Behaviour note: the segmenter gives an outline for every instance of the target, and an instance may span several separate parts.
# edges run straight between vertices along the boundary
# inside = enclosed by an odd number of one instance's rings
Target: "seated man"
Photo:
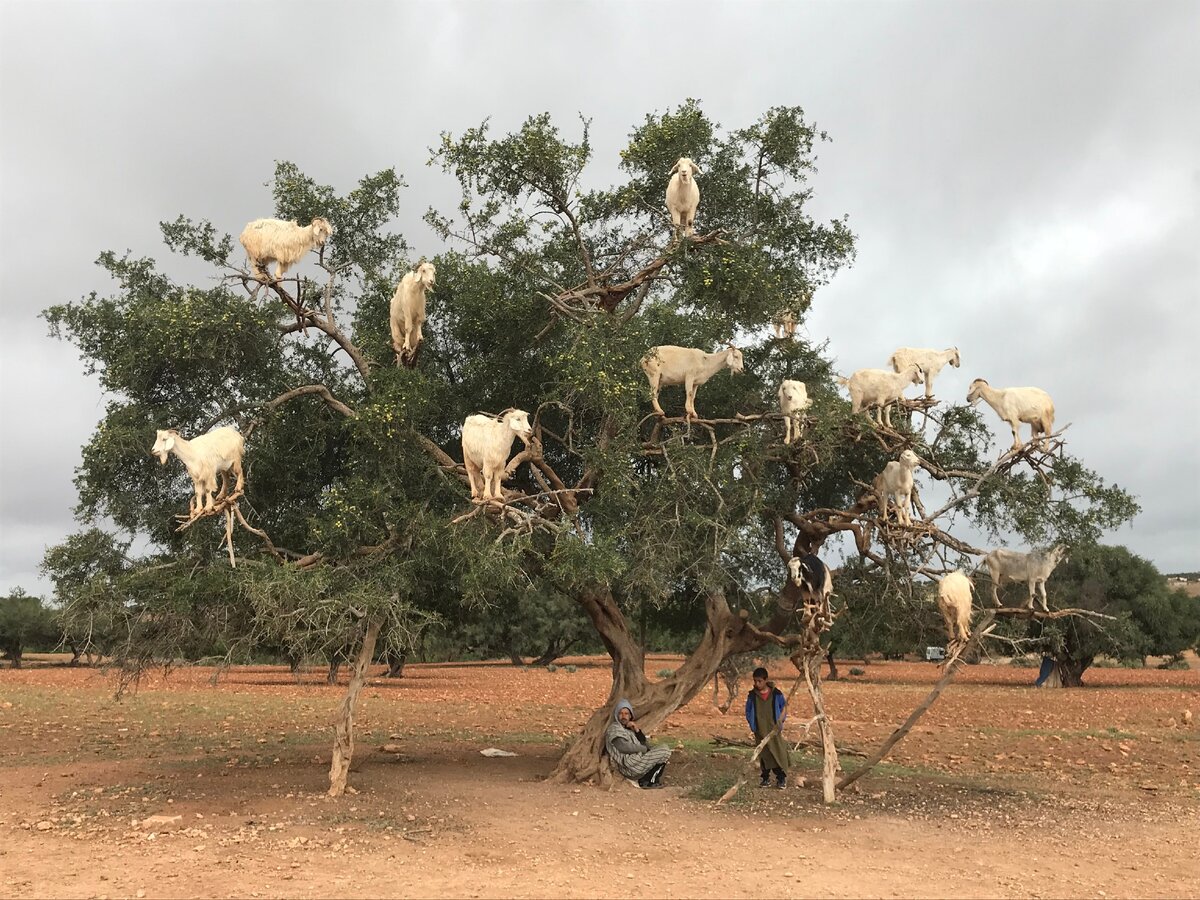
[[[637,780],[638,785],[643,788],[663,788],[661,778],[672,751],[666,747],[651,748],[647,738],[634,718],[632,705],[625,699],[619,701],[614,711],[614,720],[605,732],[605,747],[614,767],[624,777]]]

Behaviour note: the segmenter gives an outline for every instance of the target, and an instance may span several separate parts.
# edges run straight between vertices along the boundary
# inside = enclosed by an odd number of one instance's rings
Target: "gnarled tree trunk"
[[[577,782],[595,779],[604,784],[610,783],[612,775],[606,760],[602,757],[604,732],[609,724],[613,707],[620,698],[628,699],[633,706],[638,722],[651,735],[670,714],[693,698],[712,678],[727,655],[760,647],[766,640],[744,617],[733,613],[721,591],[710,591],[705,598],[707,627],[698,645],[672,677],[652,683],[645,677],[641,649],[608,586],[596,586],[581,593],[577,599],[589,617],[612,659],[613,681],[607,702],[591,716],[580,734],[563,755],[551,776],[552,780],[560,782]],[[778,626],[792,614],[781,612],[772,624]]]

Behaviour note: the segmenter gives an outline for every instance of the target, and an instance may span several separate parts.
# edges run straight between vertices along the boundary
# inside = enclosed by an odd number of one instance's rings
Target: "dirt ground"
[[[674,715],[654,738],[676,747],[663,791],[556,785],[545,780],[565,742],[606,697],[610,676],[602,659],[574,659],[551,672],[496,663],[409,666],[402,680],[375,679],[364,692],[351,796],[325,797],[331,740],[328,722],[345,686],[327,686],[315,668],[296,680],[282,667],[243,667],[225,671],[214,686],[212,669],[194,668],[144,679],[136,695],[114,700],[112,679],[98,670],[39,667],[0,671],[0,897],[637,896],[641,897],[886,896],[1048,897],[1197,896],[1200,885],[1200,671],[1089,669],[1083,690],[1033,690],[1036,670],[988,665],[968,667],[890,758],[830,809],[799,778],[817,774],[821,758],[806,748],[794,755],[794,784],[784,791],[748,788],[722,808],[712,802],[744,769],[747,751],[714,746],[712,738],[746,738],[739,702],[721,716],[707,691]],[[873,749],[908,714],[939,675],[930,663],[874,663],[850,677],[848,662],[825,693],[840,746],[849,751]],[[799,741],[807,714],[800,689],[788,738]],[[650,675],[679,665],[679,658],[650,658]],[[145,827],[154,815],[182,817],[176,824]],[[514,758],[483,758],[487,746],[515,752]],[[847,770],[860,761],[846,752]]]

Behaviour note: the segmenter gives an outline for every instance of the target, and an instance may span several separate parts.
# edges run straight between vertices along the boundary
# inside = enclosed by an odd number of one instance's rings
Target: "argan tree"
[[[430,161],[462,191],[458,207],[425,215],[444,246],[419,249],[438,268],[424,338],[412,368],[397,368],[389,343],[386,309],[395,283],[416,259],[387,225],[399,209],[401,181],[392,171],[368,177],[344,197],[281,163],[273,181],[276,216],[303,221],[321,214],[335,224],[334,237],[297,278],[265,284],[253,279],[221,229],[184,218],[162,226],[168,247],[212,265],[216,279],[205,288],[175,283],[147,259],[102,255],[118,290],[47,310],[52,329],[76,342],[112,399],[79,469],[82,519],[105,515],[161,548],[108,592],[131,621],[130,660],[159,658],[187,629],[224,632],[233,641],[345,640],[347,629],[361,636],[360,662],[369,659],[375,634],[407,639],[435,614],[444,628],[520,607],[519,597],[569,598],[585,615],[613,661],[611,701],[595,712],[556,768],[561,780],[607,779],[600,746],[613,699],[627,696],[650,729],[706,685],[724,658],[772,643],[801,646],[802,596],[784,576],[785,560],[846,532],[862,560],[861,573],[889,597],[916,603],[920,576],[936,576],[981,551],[948,532],[948,519],[1027,540],[1086,542],[1137,510],[1130,499],[1067,456],[1060,433],[1047,446],[996,456],[981,417],[965,406],[915,401],[894,431],[850,416],[820,342],[771,338],[768,324],[785,309],[801,324],[824,284],[853,259],[854,239],[845,220],[817,222],[809,212],[817,146],[826,138],[796,107],[776,107],[740,129],[723,129],[690,102],[635,126],[620,156],[620,180],[606,187],[589,176],[591,125],[581,120],[567,137],[546,115],[532,117],[513,133],[493,136],[489,124],[439,138]],[[247,436],[247,492],[221,524],[220,516],[173,530],[188,488],[180,467],[161,469],[147,455],[156,428],[175,427],[189,435],[233,420]],[[511,407],[530,412],[535,434],[509,463],[504,504],[472,504],[457,444],[464,416]],[[663,389],[664,417],[652,415],[640,360],[664,343],[717,351],[734,343],[744,354],[744,373],[715,375],[698,393],[696,421],[683,417],[681,388]],[[646,612],[689,597],[700,640],[668,679],[646,678],[637,625]],[[879,522],[868,484],[885,463],[908,447],[922,456],[925,483],[939,483],[911,526]],[[694,237],[674,235],[662,201],[669,171],[681,155],[697,160],[702,197]],[[814,401],[801,441],[785,446],[774,395],[782,378],[803,379]],[[770,613],[751,616],[749,598],[780,584]],[[221,553],[236,539],[236,569]]]

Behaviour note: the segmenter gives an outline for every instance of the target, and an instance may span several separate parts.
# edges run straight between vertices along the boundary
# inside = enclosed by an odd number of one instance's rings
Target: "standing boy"
[[[745,710],[746,718],[757,745],[769,734],[777,724],[786,720],[786,699],[783,693],[768,680],[768,669],[760,667],[753,671],[753,687],[748,694]],[[786,788],[786,776],[790,762],[788,750],[783,738],[781,726],[779,731],[772,735],[759,757],[761,776],[760,787],[770,787],[770,774],[775,773],[777,789]]]

